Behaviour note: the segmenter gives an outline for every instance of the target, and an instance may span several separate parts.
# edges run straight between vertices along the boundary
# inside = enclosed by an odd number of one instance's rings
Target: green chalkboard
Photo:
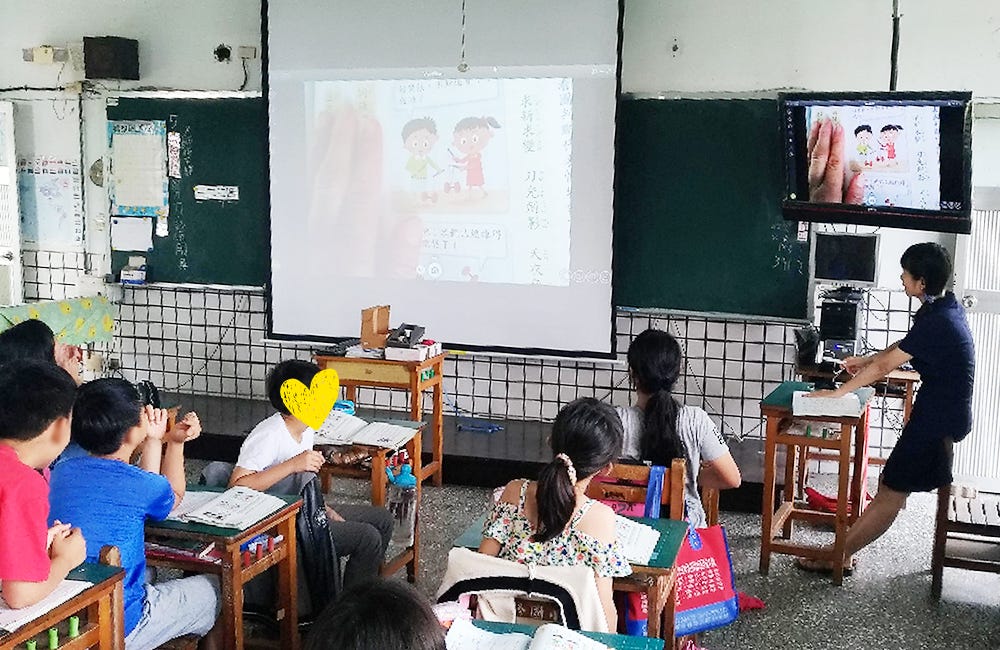
[[[625,307],[671,309],[801,319],[807,317],[808,243],[797,241],[796,223],[782,219],[780,204],[783,188],[780,117],[776,99],[624,99],[618,104],[614,244],[614,276],[615,304]]]
[[[109,120],[164,120],[168,131],[181,133],[180,178],[168,179],[169,211],[167,237],[154,237],[153,251],[147,256],[147,282],[166,282],[263,286],[267,280],[268,248],[266,114],[261,98],[190,99],[184,98],[122,98],[108,101],[107,116]],[[236,186],[240,197],[234,201],[197,200],[193,190],[195,185]],[[128,253],[114,252],[112,262],[116,275],[127,262]]]

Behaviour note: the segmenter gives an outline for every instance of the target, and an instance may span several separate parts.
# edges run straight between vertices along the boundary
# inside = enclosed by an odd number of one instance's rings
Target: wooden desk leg
[[[795,496],[795,468],[799,450],[798,446],[794,445],[785,445],[785,471],[783,491],[785,501],[790,502],[794,502]],[[783,525],[782,534],[783,539],[790,539],[792,534],[792,520],[789,516]],[[807,450],[804,447],[801,462],[805,464],[807,456]]]
[[[286,548],[286,557],[278,564],[278,608],[280,620],[281,647],[293,650],[298,650],[299,645],[297,601],[297,555],[295,521],[295,516],[286,518],[277,525],[278,533],[284,537]]]
[[[907,381],[905,385],[905,395],[903,407],[904,412],[903,415],[903,425],[907,424],[912,410],[914,390],[914,381]]]
[[[433,457],[434,461],[438,463],[433,478],[433,485],[440,487],[443,481],[443,361],[434,366],[437,380],[433,387],[433,415],[431,425],[432,429]]]
[[[666,600],[662,617],[661,636],[665,641],[665,648],[673,648],[675,645],[675,614],[677,586],[676,575],[672,577],[670,590],[666,595]]]
[[[380,507],[384,507],[386,503],[386,492],[388,479],[386,473],[386,452],[381,449],[377,449],[371,456],[371,500],[373,505]]]
[[[867,505],[867,491],[866,487],[868,454],[868,424],[869,410],[866,408],[853,430],[854,438],[853,463],[851,489],[851,509],[849,515],[849,521],[851,525],[855,523]]]
[[[331,485],[331,472],[322,466],[319,472],[319,476],[321,484],[321,491],[325,494],[329,493]]]
[[[659,576],[646,575],[644,580],[647,585],[647,636],[651,638],[661,638],[661,625],[664,613],[665,599],[665,595],[662,589]]]
[[[220,577],[222,602],[220,616],[222,620],[223,647],[229,650],[243,650],[243,633],[242,618],[243,600],[242,581],[239,576],[241,568],[241,559],[238,545],[234,545],[223,554],[222,563],[222,572]]]
[[[778,432],[780,418],[772,416],[766,416],[765,458],[764,463],[764,479],[762,501],[762,527],[759,569],[761,574],[768,575],[771,547],[771,528],[774,512],[774,504],[776,440]]]
[[[357,399],[357,386],[353,384],[347,384],[344,386],[345,390],[345,397],[346,399],[356,403]]]
[[[842,424],[841,429],[841,434],[838,463],[838,479],[837,508],[835,525],[834,562],[833,580],[835,585],[840,586],[843,582],[846,541],[846,534],[848,526],[848,503],[850,496],[850,489],[849,484],[852,441],[851,436],[853,426],[849,424]]]
[[[420,520],[419,513],[422,500],[422,481],[418,479],[416,487],[416,500],[414,505],[416,509],[412,550],[412,559],[407,564],[407,578],[410,583],[416,583],[419,563],[420,539]],[[422,433],[419,429],[409,444],[409,451],[413,465],[412,469],[415,476],[420,476],[422,472],[422,458],[421,454],[422,444]]]

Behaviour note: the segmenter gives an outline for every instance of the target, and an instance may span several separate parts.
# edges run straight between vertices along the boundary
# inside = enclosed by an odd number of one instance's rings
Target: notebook
[[[632,520],[617,514],[615,520],[616,535],[622,547],[626,559],[632,564],[647,565],[660,538],[660,532],[645,524]]]
[[[416,433],[416,428],[383,422],[374,422],[370,423],[359,417],[333,409],[314,436],[314,444],[342,445],[359,444],[395,449],[402,446],[411,440]]]
[[[0,636],[4,635],[2,631],[12,632],[26,624],[42,616],[83,591],[94,583],[83,581],[66,579],[61,582],[52,593],[34,605],[19,609],[11,609],[0,599]]]
[[[284,507],[287,502],[277,497],[245,487],[239,486],[228,489],[222,493],[203,491],[187,491],[180,505],[173,510],[167,519],[193,523],[199,523],[226,528],[245,529]]]
[[[446,650],[607,650],[607,646],[563,626],[551,623],[542,625],[535,630],[533,638],[520,632],[499,633],[491,632],[477,627],[468,620],[460,619],[454,621],[446,636]]]

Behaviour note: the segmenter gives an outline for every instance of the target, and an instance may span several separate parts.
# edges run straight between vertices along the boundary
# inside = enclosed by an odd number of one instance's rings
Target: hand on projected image
[[[383,189],[383,128],[374,112],[347,100],[317,114],[310,164],[312,193],[307,217],[309,246],[332,246],[336,252],[335,265],[337,274],[358,277],[390,276],[395,277],[414,277],[420,251],[422,222],[415,214],[388,214]]]
[[[845,181],[844,130],[840,123],[829,119],[820,119],[812,124],[807,142],[809,197],[810,202],[833,203],[862,204],[864,197],[864,175],[860,173],[853,175],[849,181]]]

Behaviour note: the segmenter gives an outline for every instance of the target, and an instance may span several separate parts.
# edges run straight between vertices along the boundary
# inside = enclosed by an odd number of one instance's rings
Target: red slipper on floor
[[[766,605],[761,599],[742,592],[737,592],[738,602],[738,608],[740,612],[755,610],[764,609]]]
[[[833,563],[823,560],[817,560],[809,558],[798,558],[795,563],[796,567],[802,570],[810,572],[828,574],[833,573]],[[852,575],[857,562],[852,561],[849,566],[844,566],[844,575],[848,576]]]

